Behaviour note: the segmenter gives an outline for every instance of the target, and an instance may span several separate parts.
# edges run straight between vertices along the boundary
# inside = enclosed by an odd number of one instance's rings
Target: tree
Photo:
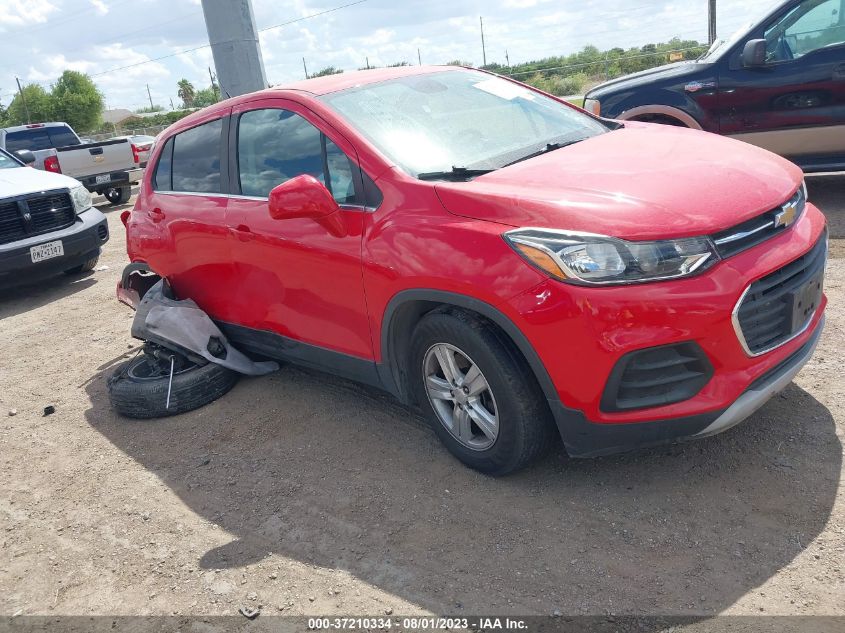
[[[193,101],[193,107],[198,108],[206,107],[214,104],[220,101],[220,91],[217,85],[213,85],[208,88],[199,90],[196,94]]]
[[[187,109],[193,107],[196,95],[195,87],[187,79],[183,78],[178,83],[178,90],[177,95],[183,102],[185,108]]]
[[[310,78],[313,78],[338,74],[344,73],[342,72],[344,71],[333,66],[330,66],[310,75]]]
[[[36,84],[25,85],[22,90],[24,98],[21,98],[21,94],[17,93],[7,109],[7,125],[21,125],[30,122],[39,122],[48,121],[53,119],[51,97],[42,87]],[[27,115],[27,109],[29,113],[29,119]]]
[[[90,131],[98,127],[103,109],[103,96],[88,75],[75,71],[68,70],[63,72],[60,78],[53,87],[49,100],[52,104],[52,114],[54,119],[66,122],[77,131]]]

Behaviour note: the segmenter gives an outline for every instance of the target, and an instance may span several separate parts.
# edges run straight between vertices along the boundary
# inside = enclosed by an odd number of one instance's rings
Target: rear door
[[[147,242],[136,247],[145,254],[151,268],[168,279],[178,298],[191,298],[214,319],[227,320],[236,318],[234,297],[238,292],[227,227],[227,162],[225,158],[228,117],[221,118],[218,113],[207,121],[174,135],[166,141],[158,158],[151,180],[152,190],[142,195],[138,210],[145,216]]]
[[[767,43],[767,61],[763,67],[742,68],[741,55],[745,42],[740,42],[721,72],[719,101],[721,134],[726,134],[765,148],[804,164],[827,157],[840,159],[845,152],[845,0],[805,0],[791,3],[776,17],[761,25],[748,39],[765,39]]]
[[[232,196],[229,209],[233,247],[239,273],[239,302],[242,308],[239,324],[253,329],[271,331],[288,339],[285,344],[287,354],[318,365],[328,351],[372,360],[372,348],[362,282],[361,245],[364,214],[362,178],[353,145],[304,106],[288,100],[268,99],[236,107],[232,117]],[[275,220],[269,215],[268,194],[272,188],[300,174],[309,174],[326,184],[341,207],[338,213],[344,230],[339,232],[310,218]],[[307,343],[306,348],[293,342]]]

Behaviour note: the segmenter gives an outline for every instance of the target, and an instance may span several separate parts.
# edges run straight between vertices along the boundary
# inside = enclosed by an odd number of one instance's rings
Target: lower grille
[[[694,341],[645,349],[629,353],[622,357],[612,372],[602,397],[601,410],[611,412],[661,406],[685,400],[695,396],[713,375],[713,368],[703,351]]]
[[[20,197],[0,203],[0,244],[8,243],[31,236],[49,232],[70,226],[75,220],[75,213],[69,193],[64,192],[51,192]]]
[[[748,354],[753,356],[762,354],[787,342],[805,330],[812,319],[822,299],[823,279],[827,250],[826,233],[809,252],[749,286],[734,312],[734,325],[741,343]]]

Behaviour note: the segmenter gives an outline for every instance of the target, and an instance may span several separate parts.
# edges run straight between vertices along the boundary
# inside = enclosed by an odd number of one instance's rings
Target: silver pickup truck
[[[132,185],[140,181],[143,171],[131,143],[125,138],[84,144],[68,124],[60,122],[50,122],[25,125],[0,129],[0,149],[4,149],[36,168],[73,177],[82,183],[90,192],[104,195],[113,204],[123,204],[130,199]]]

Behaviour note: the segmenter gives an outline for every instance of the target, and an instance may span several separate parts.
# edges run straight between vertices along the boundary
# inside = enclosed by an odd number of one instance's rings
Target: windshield
[[[0,169],[5,169],[12,168],[21,167],[20,163],[19,163],[4,152],[0,149]]]
[[[610,127],[576,110],[507,80],[474,72],[457,70],[405,77],[328,94],[320,98],[344,117],[388,157],[414,176],[448,172],[455,168],[467,170],[486,170],[497,169],[549,146],[556,147],[608,132]]]

